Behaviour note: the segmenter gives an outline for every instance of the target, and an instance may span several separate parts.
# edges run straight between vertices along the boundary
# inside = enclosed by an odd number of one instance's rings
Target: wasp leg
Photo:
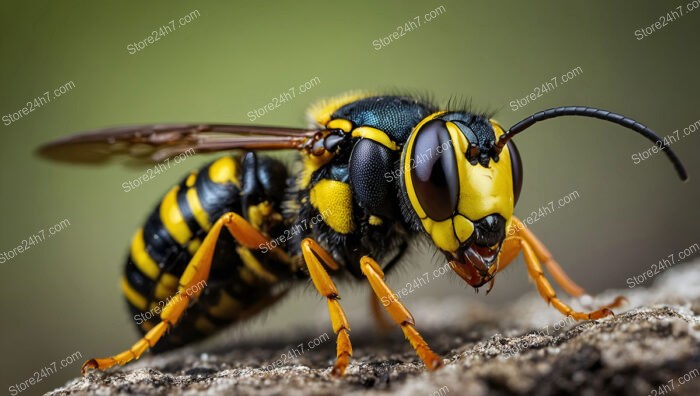
[[[343,376],[352,355],[352,348],[349,336],[350,327],[345,314],[339,302],[340,297],[337,288],[324,267],[324,264],[332,270],[338,270],[339,266],[333,259],[328,252],[319,245],[313,239],[307,238],[301,242],[301,251],[314,286],[319,293],[327,299],[328,308],[334,333],[337,335],[337,359],[331,373],[338,377]]]
[[[570,295],[574,297],[581,298],[588,295],[584,289],[569,278],[561,267],[554,259],[552,255],[544,245],[534,234],[530,229],[526,228],[522,222],[513,216],[513,223],[518,235],[524,239],[532,248],[536,256],[544,265],[547,270],[552,276],[556,283]],[[613,302],[600,308],[613,308],[621,306],[626,300],[623,296],[617,296]]]
[[[576,320],[593,320],[605,317],[614,314],[609,308],[604,307],[588,313],[575,311],[559,299],[556,294],[551,285],[545,276],[538,258],[530,243],[520,236],[507,237],[502,248],[508,256],[514,257],[518,252],[522,251],[527,267],[528,274],[535,283],[539,293],[545,301],[566,316],[570,316]]]
[[[384,281],[384,273],[376,262],[368,256],[364,256],[361,260],[361,268],[362,272],[367,278],[378,299],[382,302],[393,321],[400,326],[406,338],[429,370],[435,370],[443,365],[441,358],[431,350],[425,341],[416,329],[414,319],[411,314],[403,304],[399,301],[397,296]]]
[[[369,294],[370,300],[370,306],[372,315],[379,330],[383,333],[389,332],[387,331],[391,329],[391,324],[384,315],[384,313],[381,309],[380,301],[374,296],[372,291],[372,294]]]
[[[247,247],[257,249],[261,244],[265,244],[269,239],[257,230],[238,214],[230,212],[219,218],[204,239],[201,246],[195,253],[179,280],[178,292],[170,299],[163,309],[160,316],[161,322],[156,325],[129,349],[111,357],[106,358],[90,359],[83,364],[81,369],[84,374],[89,369],[105,370],[115,365],[123,365],[134,359],[138,359],[148,348],[153,347],[166,332],[178,322],[191,301],[196,301],[204,287],[192,287],[208,280],[212,257],[222,228],[226,227],[233,237],[241,244]],[[190,290],[195,290],[191,295]]]

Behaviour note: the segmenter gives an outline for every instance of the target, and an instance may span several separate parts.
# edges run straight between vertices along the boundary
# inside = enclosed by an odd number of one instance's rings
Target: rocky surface
[[[49,394],[53,395],[76,394],[259,394],[312,395],[349,394],[447,395],[525,394],[642,395],[700,395],[700,262],[671,268],[657,278],[652,286],[608,292],[596,297],[596,302],[608,302],[618,295],[625,295],[629,301],[615,316],[596,321],[576,323],[545,307],[537,295],[530,295],[501,310],[473,304],[466,305],[458,298],[425,302],[410,308],[420,320],[419,327],[433,349],[444,357],[445,367],[437,372],[427,372],[398,332],[379,338],[376,329],[368,325],[353,327],[352,337],[355,356],[343,380],[328,376],[335,354],[334,335],[301,334],[275,341],[250,341],[188,348],[163,355],[145,358],[134,364],[105,373],[92,372]]]

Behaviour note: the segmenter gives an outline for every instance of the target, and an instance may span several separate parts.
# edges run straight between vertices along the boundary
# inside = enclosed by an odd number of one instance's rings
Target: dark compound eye
[[[521,192],[523,180],[523,171],[521,158],[518,150],[512,140],[509,140],[507,144],[508,149],[510,154],[512,170],[513,179],[514,199],[515,203],[517,203]]]
[[[452,142],[444,121],[440,120],[430,120],[419,130],[410,154],[412,184],[421,207],[432,220],[439,221],[449,218],[454,212],[458,203],[459,189],[458,171]]]

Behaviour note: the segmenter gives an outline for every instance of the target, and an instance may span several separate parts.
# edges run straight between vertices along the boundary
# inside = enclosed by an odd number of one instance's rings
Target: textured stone
[[[300,334],[277,341],[249,341],[186,349],[144,359],[134,364],[105,373],[92,372],[83,378],[78,378],[50,394],[283,394],[287,395],[332,394],[465,395],[508,394],[658,395],[673,384],[672,394],[699,395],[700,388],[700,263],[673,267],[658,277],[650,288],[639,287],[605,293],[594,298],[599,303],[610,301],[617,295],[625,295],[629,301],[615,316],[596,321],[576,323],[545,307],[538,295],[528,295],[507,307],[496,309],[477,304],[464,304],[459,297],[437,301],[428,299],[410,308],[420,320],[419,327],[434,350],[445,358],[446,366],[437,372],[427,373],[406,342],[395,332],[384,338],[374,336],[376,329],[367,325],[353,328],[354,357],[344,379],[330,378],[329,373],[335,354],[333,333],[311,351],[306,344],[319,334]],[[299,349],[299,342],[304,342],[304,352]]]

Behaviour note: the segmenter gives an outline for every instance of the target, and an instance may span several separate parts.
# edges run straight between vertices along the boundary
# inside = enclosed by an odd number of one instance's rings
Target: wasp
[[[444,364],[418,331],[413,316],[385,281],[385,274],[396,267],[410,242],[423,238],[444,255],[451,269],[471,287],[494,286],[495,276],[522,252],[529,276],[544,300],[558,311],[577,320],[593,320],[605,317],[624,301],[620,298],[591,312],[576,311],[558,297],[543,270],[566,292],[575,297],[585,296],[585,290],[568,277],[540,240],[513,213],[523,185],[522,159],[512,139],[536,123],[562,116],[590,117],[612,122],[637,132],[662,148],[682,180],[687,180],[686,170],[674,152],[648,127],[616,113],[589,107],[558,107],[535,113],[506,130],[489,115],[458,108],[442,109],[422,99],[409,96],[352,93],[318,103],[309,110],[312,129],[226,124],[172,124],[116,127],[62,138],[40,148],[40,154],[51,159],[85,163],[101,163],[114,156],[125,156],[137,161],[161,161],[192,149],[199,153],[233,150],[228,154],[189,174],[168,191],[133,237],[121,282],[122,291],[143,335],[132,347],[111,357],[90,359],[81,368],[104,370],[139,358],[148,348],[157,353],[199,340],[228,325],[249,318],[279,300],[293,285],[310,281],[326,302],[337,345],[337,357],[330,374],[342,377],[352,356],[349,321],[340,303],[340,293],[332,278],[347,277],[368,282],[373,292],[373,313],[381,316],[383,306],[428,369],[436,369]],[[258,150],[296,150],[302,171],[292,174],[281,161],[258,154]]]

